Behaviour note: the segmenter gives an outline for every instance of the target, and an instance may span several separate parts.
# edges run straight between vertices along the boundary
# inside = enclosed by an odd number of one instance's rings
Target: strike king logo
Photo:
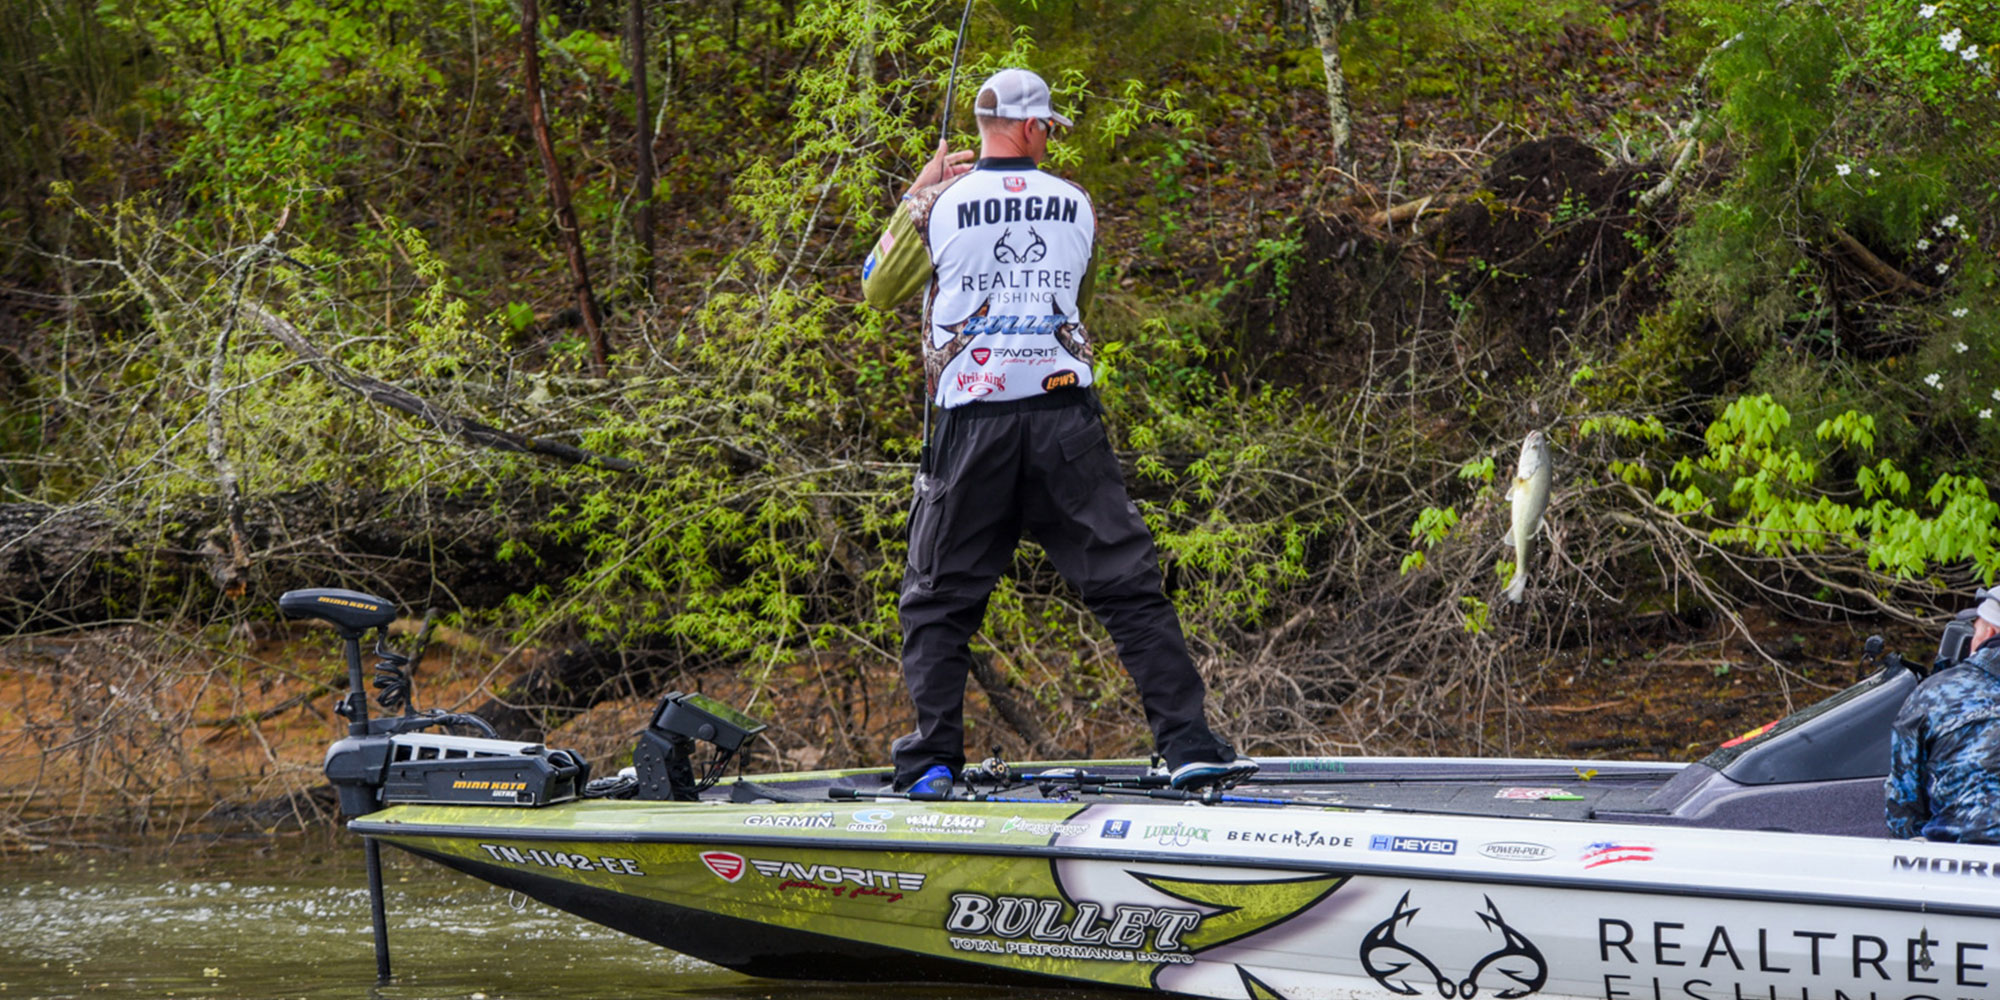
[[[1536,945],[1506,922],[1490,897],[1485,897],[1486,911],[1473,913],[1488,931],[1500,934],[1499,946],[1471,963],[1463,977],[1457,980],[1430,956],[1396,937],[1399,930],[1409,930],[1422,908],[1409,907],[1410,893],[1405,892],[1389,917],[1376,925],[1363,938],[1358,956],[1365,971],[1386,989],[1401,996],[1418,996],[1421,992],[1412,982],[1421,982],[1424,976],[1408,974],[1420,966],[1438,996],[1446,998],[1471,998],[1488,989],[1496,1000],[1509,1000],[1538,992],[1547,980],[1548,965]],[[1491,980],[1481,979],[1490,971],[1494,974]]]
[[[963,372],[955,375],[955,384],[958,389],[972,396],[981,397],[1006,389],[1006,379],[1004,375],[979,372]]]
[[[1026,896],[991,896],[975,893],[954,893],[944,924],[954,951],[1159,964],[1191,964],[1193,960],[1182,938],[1198,929],[1204,918],[1199,910],[1127,904],[1113,905],[1108,914],[1102,903],[1075,901],[1073,909],[1064,899]]]
[[[740,882],[747,870],[754,870],[763,878],[780,880],[779,891],[808,891],[855,898],[878,897],[890,902],[900,901],[905,893],[920,891],[927,879],[924,874],[779,860],[748,858],[728,852],[713,851],[700,854],[700,860],[717,877],[729,883]]]

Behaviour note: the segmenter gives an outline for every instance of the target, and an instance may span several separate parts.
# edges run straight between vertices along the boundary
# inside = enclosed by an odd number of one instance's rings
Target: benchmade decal
[[[1373,835],[1370,839],[1370,849],[1376,851],[1386,851],[1435,855],[1454,855],[1457,851],[1457,839],[1392,835]]]

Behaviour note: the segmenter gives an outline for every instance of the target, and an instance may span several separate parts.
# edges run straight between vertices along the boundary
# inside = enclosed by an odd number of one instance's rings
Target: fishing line
[[[948,142],[953,93],[968,24],[972,0],[966,0],[956,36],[940,119],[940,147],[944,147]],[[924,377],[920,382],[924,391],[920,448],[919,477],[927,474],[930,467],[930,425],[934,391],[929,382],[927,358],[931,333],[928,328],[921,332],[924,348],[919,355],[925,356]],[[913,508],[917,500],[913,495]]]

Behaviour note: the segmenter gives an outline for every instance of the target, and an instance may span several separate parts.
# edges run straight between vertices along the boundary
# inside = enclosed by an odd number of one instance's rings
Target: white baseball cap
[[[1029,70],[1008,67],[997,72],[982,84],[975,106],[975,115],[1011,119],[1047,119],[1065,128],[1073,126],[1071,120],[1053,111],[1050,88],[1039,75]],[[995,106],[990,108],[981,106],[987,93],[993,94]]]
[[[1978,603],[1975,610],[1978,617],[1993,626],[2000,627],[2000,586],[1976,592],[1974,596]]]

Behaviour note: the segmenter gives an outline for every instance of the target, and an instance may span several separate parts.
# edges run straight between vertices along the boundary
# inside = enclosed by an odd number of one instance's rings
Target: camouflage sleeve
[[[904,202],[893,214],[889,225],[863,264],[863,293],[869,304],[881,309],[890,309],[924,287],[933,275],[932,261],[909,202]]]
[[[1892,728],[1889,772],[1885,782],[1886,818],[1889,831],[1893,837],[1906,839],[1922,836],[1922,828],[1931,816],[1922,774],[1923,749],[1919,731],[1923,718],[1921,713],[1910,713],[1907,706]]]

